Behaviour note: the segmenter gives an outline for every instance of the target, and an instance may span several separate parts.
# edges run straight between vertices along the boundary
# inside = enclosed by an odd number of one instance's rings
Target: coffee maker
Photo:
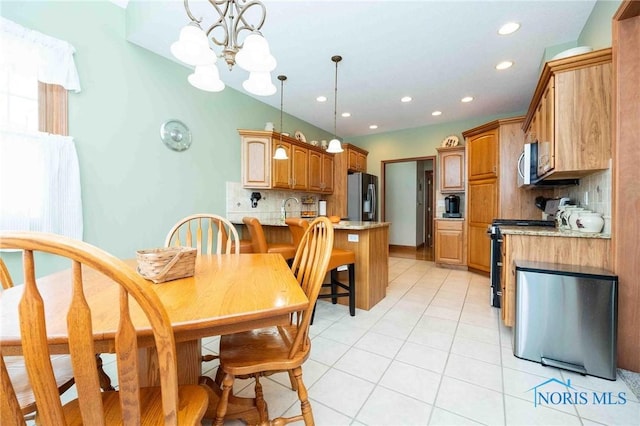
[[[462,216],[460,212],[460,196],[452,194],[445,197],[445,213],[443,213],[443,218],[461,218]]]

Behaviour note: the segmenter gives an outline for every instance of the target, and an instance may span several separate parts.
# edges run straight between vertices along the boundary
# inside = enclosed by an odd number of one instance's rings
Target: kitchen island
[[[521,227],[499,226],[503,238],[502,255],[503,272],[501,276],[501,286],[503,295],[501,312],[503,321],[506,326],[512,327],[515,323],[516,281],[516,261],[547,262],[568,265],[575,265],[600,268],[612,270],[611,255],[611,235],[603,233],[587,233],[579,231],[544,227]]]
[[[356,305],[358,309],[369,310],[386,296],[386,288],[388,284],[388,265],[389,261],[388,240],[389,222],[375,222],[341,221],[334,224],[334,247],[354,251],[356,260],[355,266],[356,294]],[[292,239],[288,227],[283,220],[260,220],[263,227],[267,241],[274,243],[291,243]],[[232,220],[237,227],[246,235],[244,225]],[[341,273],[340,280],[344,282],[348,281],[346,271]],[[338,298],[339,303],[348,304],[347,298]],[[325,282],[329,281],[327,276]]]

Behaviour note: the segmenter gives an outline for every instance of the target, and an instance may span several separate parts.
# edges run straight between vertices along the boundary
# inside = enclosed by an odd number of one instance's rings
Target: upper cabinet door
[[[494,129],[469,138],[468,143],[468,162],[469,174],[468,179],[470,180],[493,178],[498,176],[498,129]]]
[[[291,189],[302,190],[308,190],[308,160],[309,150],[305,148],[293,144],[292,149]]]
[[[464,181],[465,165],[464,161],[465,155],[465,149],[462,145],[461,147],[454,148],[438,149],[438,153],[440,161],[440,175],[439,184],[441,193],[460,192],[464,192]]]
[[[280,141],[273,146],[273,151],[270,157],[274,156],[276,147],[281,147],[285,150],[288,158],[287,160],[283,160],[269,159],[272,163],[272,188],[276,188],[289,189],[291,185],[291,169],[292,147],[290,143]]]
[[[322,171],[324,154],[314,151],[309,151],[308,159],[309,163],[308,172],[309,170],[309,191],[322,191],[322,187],[323,179]]]
[[[271,187],[271,146],[269,137],[242,136],[242,182],[245,187],[256,188],[267,188]]]

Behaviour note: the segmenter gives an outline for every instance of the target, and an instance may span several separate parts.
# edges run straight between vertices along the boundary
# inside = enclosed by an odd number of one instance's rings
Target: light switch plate
[[[357,234],[348,234],[348,242],[359,242],[359,235]]]

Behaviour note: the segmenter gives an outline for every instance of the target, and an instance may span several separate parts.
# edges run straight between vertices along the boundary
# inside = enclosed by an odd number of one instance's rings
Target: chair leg
[[[298,367],[293,370],[293,374],[296,380],[298,389],[298,397],[300,401],[301,405],[302,416],[304,420],[305,426],[312,426],[315,424],[311,407],[310,403],[309,403],[307,390],[303,382],[302,377],[302,367]]]
[[[335,295],[337,292],[337,287],[336,283],[338,278],[338,272],[337,267],[336,269],[332,269],[330,273],[331,281],[331,293]],[[335,296],[331,298],[332,302],[332,304],[336,304],[337,302],[337,296],[336,298]]]
[[[311,318],[310,323],[310,325],[313,325],[314,318],[315,316],[315,312],[317,303],[317,301],[315,305],[314,303],[314,307],[313,309]]]
[[[349,286],[349,310],[351,316],[355,316],[355,301],[356,295],[355,268],[355,264],[348,264]]]
[[[261,424],[268,424],[269,422],[268,414],[263,392],[262,387],[259,381],[259,373],[254,376],[255,380],[255,390],[256,406],[259,416]]]
[[[291,388],[293,391],[297,391],[297,384],[295,376],[294,377],[293,372],[292,370],[288,370],[289,379],[290,379]]]
[[[103,362],[99,354],[95,354],[96,359],[97,367],[100,386],[103,391],[114,391],[115,389],[111,384],[111,379],[106,373],[103,368]]]
[[[222,382],[222,393],[216,409],[216,417],[213,423],[214,426],[223,426],[228,404],[230,394],[233,387],[234,377],[230,374],[226,373]]]

